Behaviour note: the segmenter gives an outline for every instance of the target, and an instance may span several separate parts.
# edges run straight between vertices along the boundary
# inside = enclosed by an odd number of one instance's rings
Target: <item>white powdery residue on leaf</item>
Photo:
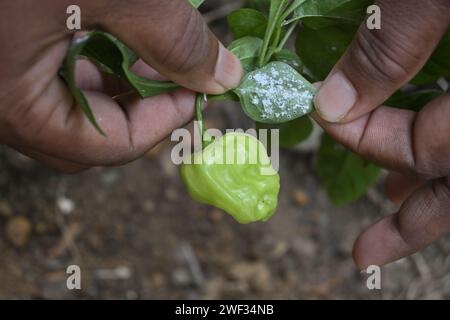
[[[310,103],[313,95],[310,89],[306,87],[301,78],[296,76],[296,71],[285,65],[284,68],[276,67],[273,65],[267,69],[262,69],[249,77],[248,79],[254,81],[257,86],[251,87],[251,103],[258,108],[263,119],[272,119],[277,120],[287,118],[292,115],[293,117],[307,113],[310,107]],[[250,93],[249,90],[243,90],[243,92]]]
[[[274,77],[278,77],[279,76],[279,72],[273,67],[271,69],[271,73]]]
[[[251,101],[252,103],[256,105],[260,103],[259,99],[257,98],[259,97],[254,96]]]
[[[260,85],[267,85],[269,83],[270,79],[267,75],[263,74],[256,74],[251,78],[254,80]]]

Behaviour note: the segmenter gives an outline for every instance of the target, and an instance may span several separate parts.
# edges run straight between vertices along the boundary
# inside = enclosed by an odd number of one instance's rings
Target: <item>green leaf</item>
[[[93,126],[103,135],[105,135],[104,133],[98,124],[92,112],[85,96],[81,90],[77,87],[76,82],[76,76],[75,72],[76,62],[78,56],[82,51],[86,43],[86,38],[79,38],[73,42],[66,57],[63,65],[60,70],[60,74],[65,81],[72,95],[78,104],[82,109],[84,113]],[[112,71],[108,66],[103,67],[106,68]]]
[[[436,82],[439,78],[444,77],[450,77],[450,31],[448,31],[443,38],[428,61],[422,69],[418,74],[411,82],[412,83],[417,85],[421,85],[428,84]]]
[[[384,105],[392,107],[405,109],[412,110],[417,112],[421,110],[423,106],[430,102],[444,93],[442,90],[432,89],[423,89],[418,91],[406,92],[398,91],[384,103]]]
[[[255,9],[266,14],[268,13],[270,5],[271,0],[247,0],[244,6],[250,8]]]
[[[280,12],[281,14],[287,7],[289,3],[289,0],[272,0],[270,1],[269,14],[269,21],[271,21],[275,22],[276,18],[280,16]]]
[[[265,129],[269,130],[274,129],[279,129],[279,143],[280,147],[285,148],[290,148],[300,143],[305,140],[309,137],[313,130],[313,125],[311,121],[308,116],[303,116],[288,122],[280,124],[274,124],[256,123],[256,130]],[[270,139],[271,135],[268,135],[268,139]],[[270,140],[267,145],[270,146]]]
[[[238,102],[239,100],[238,96],[233,92],[231,91],[226,92],[226,93],[218,95],[208,95],[207,98],[208,102],[223,101],[234,101]]]
[[[373,4],[374,0],[308,0],[296,9],[293,20],[302,20],[303,24],[314,29],[319,29],[330,25],[334,23],[343,23],[356,25],[360,25],[366,16],[367,7]]]
[[[180,86],[168,81],[158,81],[146,79],[133,73],[129,70],[133,64],[137,61],[137,56],[129,48],[116,38],[109,34],[102,32],[94,31],[87,34],[84,38],[85,44],[80,44],[81,51],[77,54],[99,62],[111,70],[116,75],[127,81],[136,91],[142,98],[149,97],[172,91]]]
[[[328,134],[323,134],[322,141],[318,156],[317,168],[316,168],[319,179],[322,185],[325,189],[331,201],[334,205],[339,206],[355,201],[366,193],[370,187],[374,185],[379,177],[380,168],[368,162],[336,142]]]
[[[264,37],[262,46],[258,61],[258,66],[262,67],[266,64],[271,60],[271,54],[273,54],[275,49],[279,46],[279,42],[283,35],[283,18],[284,12],[289,4],[289,0],[271,0],[270,4],[268,22]]]
[[[196,8],[197,8],[206,0],[188,0],[191,4],[193,6]]]
[[[263,41],[259,38],[253,37],[244,37],[234,41],[229,45],[228,49],[239,58],[242,64],[244,71],[247,73],[254,70],[257,63],[257,61],[262,44]]]
[[[235,39],[246,37],[251,37],[264,38],[265,32],[268,22],[267,18],[260,12],[256,10],[247,8],[243,8],[232,12],[228,17],[228,21],[229,27]]]
[[[239,87],[233,91],[238,95],[245,113],[252,119],[258,122],[267,123],[282,123],[290,121],[302,116],[312,111],[313,107],[313,99],[316,89],[294,69],[285,63],[279,62],[272,62],[262,68],[246,74]]]
[[[296,51],[304,65],[309,70],[316,80],[324,80],[343,54],[351,42],[357,30],[357,26],[341,24],[343,25],[334,25],[319,30],[315,30],[305,26],[301,28],[297,36],[296,43]]]
[[[295,53],[287,49],[282,49],[282,50],[275,52],[273,56],[272,57],[272,61],[278,61],[283,62],[287,64],[299,72],[303,71],[302,70],[303,65],[301,60],[299,56]]]
[[[86,115],[89,120],[100,133],[104,134],[99,126],[83,93],[76,85],[76,76],[75,72],[76,60],[80,57],[85,57],[94,62],[103,71],[117,76],[128,82],[131,87],[143,98],[157,95],[171,91],[179,87],[179,86],[171,82],[166,82],[150,80],[146,79],[135,74],[129,70],[133,63],[137,60],[137,56],[126,46],[116,38],[107,33],[96,31],[89,32],[84,36],[75,40],[72,44],[61,68],[60,73],[67,84],[71,93]]]

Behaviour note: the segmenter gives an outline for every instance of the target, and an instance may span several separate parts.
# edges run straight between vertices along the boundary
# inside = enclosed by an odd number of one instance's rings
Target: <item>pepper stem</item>
[[[206,101],[207,97],[205,94],[201,93],[197,93],[195,103],[195,114],[196,120],[198,124],[199,132],[201,136],[201,143],[202,149],[204,148],[212,142],[212,137],[209,136],[206,132],[204,125],[203,116],[202,114],[203,108],[202,109],[203,104],[203,100]]]
[[[199,132],[200,133],[202,142],[203,142],[204,135],[205,131],[204,127],[202,111],[202,106],[203,94],[201,93],[197,93],[196,95],[195,106],[195,110],[196,120],[198,124]]]

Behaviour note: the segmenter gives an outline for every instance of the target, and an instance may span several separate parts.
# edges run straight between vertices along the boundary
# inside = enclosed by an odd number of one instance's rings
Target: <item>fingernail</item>
[[[218,58],[215,70],[215,80],[223,87],[228,91],[228,90],[236,88],[240,83],[243,73],[242,67],[239,59],[228,50],[221,44],[219,44],[219,51]]]
[[[337,71],[327,79],[319,90],[318,94],[316,95],[315,102],[316,109],[323,119],[330,122],[337,122],[345,117],[356,102],[357,98],[357,92],[351,83],[341,71]]]

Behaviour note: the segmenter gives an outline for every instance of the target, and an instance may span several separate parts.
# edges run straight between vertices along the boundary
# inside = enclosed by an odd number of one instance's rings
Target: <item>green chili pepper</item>
[[[280,179],[278,174],[273,168],[264,145],[257,139],[251,135],[240,133],[228,133],[214,141],[201,151],[194,154],[191,158],[191,164],[184,163],[180,168],[181,177],[192,198],[202,203],[208,204],[224,210],[232,216],[239,222],[244,224],[259,221],[266,221],[274,214],[277,207],[280,184]]]

